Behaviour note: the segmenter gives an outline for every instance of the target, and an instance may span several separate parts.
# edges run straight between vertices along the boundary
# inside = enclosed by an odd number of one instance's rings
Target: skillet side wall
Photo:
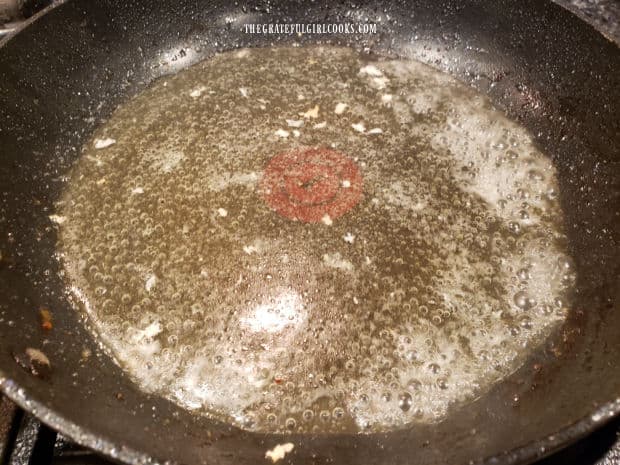
[[[226,2],[75,0],[57,6],[0,48],[0,360],[0,378],[5,391],[32,410],[39,402],[69,421],[65,422],[46,410],[35,412],[79,441],[135,463],[145,453],[160,459],[171,458],[181,463],[262,463],[265,450],[279,442],[292,441],[297,445],[292,455],[295,463],[467,463],[543,438],[591,413],[594,408],[620,396],[620,212],[620,49],[557,5],[533,0],[366,2],[357,3],[243,2],[243,8]],[[532,359],[531,363],[474,403],[453,412],[446,423],[383,435],[359,436],[280,437],[246,433],[190,415],[166,401],[140,393],[93,341],[82,318],[71,308],[55,259],[55,225],[48,219],[82,143],[119,103],[140,91],[158,76],[169,74],[222,50],[243,46],[285,45],[293,42],[345,44],[383,54],[420,59],[473,85],[533,133],[542,149],[552,157],[558,169],[567,232],[579,275],[573,318],[554,343]],[[371,36],[259,36],[240,33],[243,23],[362,22],[377,22],[379,34]],[[44,350],[52,364],[52,374],[45,379],[31,375],[14,361],[28,346]],[[54,330],[45,333],[40,327],[38,306],[49,305],[54,315]],[[500,457],[499,463],[530,459],[539,449],[535,448]],[[555,440],[562,443],[591,426],[585,425]],[[85,360],[84,348],[94,353]],[[539,362],[544,367],[536,371],[531,368]]]

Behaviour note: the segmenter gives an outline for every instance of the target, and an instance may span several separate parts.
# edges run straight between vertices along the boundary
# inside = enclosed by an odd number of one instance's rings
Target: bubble
[[[536,300],[531,297],[524,291],[520,291],[515,294],[513,298],[514,304],[518,307],[523,310],[528,310],[536,306],[537,304]]]
[[[521,230],[521,227],[519,223],[514,221],[512,221],[508,223],[508,229],[514,234],[520,234]]]
[[[247,428],[252,429],[256,424],[256,420],[254,416],[252,415],[246,415],[243,421],[244,426]]]
[[[440,365],[436,363],[432,363],[428,365],[428,369],[434,374],[438,374],[441,370]]]
[[[526,316],[522,316],[519,320],[519,321],[521,328],[526,329],[532,329],[532,320],[530,317]]]
[[[399,407],[402,411],[406,412],[409,411],[412,405],[412,396],[407,392],[403,392],[399,397]]]
[[[291,417],[292,418],[287,418],[285,421],[285,427],[289,430],[293,430],[296,428],[297,424],[297,423],[295,419]]]
[[[415,379],[412,379],[407,382],[406,387],[412,392],[417,391],[419,390],[421,386],[421,382],[419,380]]]
[[[446,378],[439,378],[437,381],[437,385],[440,389],[445,390],[449,388],[448,382]]]
[[[540,310],[546,315],[549,315],[553,313],[553,308],[551,305],[547,304],[542,304],[544,305],[540,306]]]
[[[531,170],[530,172],[529,170],[528,177],[532,180],[536,181],[540,181],[544,180],[544,175],[540,172],[536,170]]]
[[[561,271],[568,271],[572,269],[572,262],[570,258],[566,257],[560,257],[558,260],[558,266]]]
[[[522,281],[527,281],[530,277],[529,271],[525,268],[521,268],[517,273],[517,277]]]

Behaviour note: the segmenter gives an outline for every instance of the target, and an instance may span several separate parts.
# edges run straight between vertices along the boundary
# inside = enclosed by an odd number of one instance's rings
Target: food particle
[[[259,251],[258,250],[254,245],[248,245],[250,246],[245,246],[244,245],[243,250],[246,254],[250,255]]]
[[[360,74],[365,74],[374,77],[379,77],[383,76],[383,74],[378,68],[373,65],[369,65],[362,67],[360,70]]]
[[[150,292],[156,284],[157,280],[157,277],[153,274],[152,274],[148,276],[146,281],[145,284],[145,288],[147,292]]]
[[[201,96],[202,94],[206,89],[206,87],[202,86],[191,91],[189,95],[193,98],[197,98]]]
[[[389,81],[390,80],[386,77],[376,77],[372,78],[373,85],[378,89],[384,89]]]
[[[362,133],[365,132],[365,128],[364,124],[360,122],[361,123],[355,123],[350,126],[354,129],[354,130]]]
[[[41,307],[39,311],[40,316],[41,320],[41,328],[47,331],[51,330],[53,328],[51,311],[46,307]]]
[[[340,115],[346,110],[347,106],[347,104],[343,103],[338,103],[335,108],[334,112],[335,114]]]
[[[34,376],[43,379],[47,379],[51,375],[52,369],[49,359],[43,352],[34,348],[30,347],[21,352],[13,353],[14,360],[20,367]]]
[[[319,105],[315,105],[313,108],[305,112],[299,113],[299,114],[305,118],[313,118],[313,119],[318,117],[319,109]]]
[[[66,219],[66,217],[65,216],[53,215],[49,215],[49,219],[53,222],[59,224],[63,224]]]
[[[304,125],[304,121],[302,120],[298,120],[286,119],[287,125],[290,127],[299,128],[303,126]]]
[[[49,366],[50,362],[47,356],[41,351],[37,349],[33,348],[27,348],[25,352],[30,357],[32,361],[35,361],[41,364]]]
[[[116,143],[116,140],[111,138],[107,138],[105,139],[95,139],[94,144],[95,149],[103,149],[108,147]]]
[[[264,458],[271,459],[272,463],[275,463],[284,458],[286,454],[291,452],[294,448],[294,444],[289,442],[289,443],[280,444],[276,445],[273,449],[267,451]]]

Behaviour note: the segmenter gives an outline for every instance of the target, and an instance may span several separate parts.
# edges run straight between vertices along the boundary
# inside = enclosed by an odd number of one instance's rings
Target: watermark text
[[[310,24],[298,23],[291,24],[287,23],[247,23],[243,25],[243,32],[247,34],[295,34],[299,35],[308,34],[377,34],[377,25],[370,23],[354,24],[356,23],[308,23]]]

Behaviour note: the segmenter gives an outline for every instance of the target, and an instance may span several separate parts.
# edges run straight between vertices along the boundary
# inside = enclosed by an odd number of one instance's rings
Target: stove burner
[[[310,148],[280,154],[272,158],[264,172],[261,189],[264,200],[270,207],[284,217],[309,223],[317,223],[322,221],[328,223],[340,217],[350,210],[359,202],[362,192],[362,178],[356,163],[350,158],[334,150],[323,148]]]

